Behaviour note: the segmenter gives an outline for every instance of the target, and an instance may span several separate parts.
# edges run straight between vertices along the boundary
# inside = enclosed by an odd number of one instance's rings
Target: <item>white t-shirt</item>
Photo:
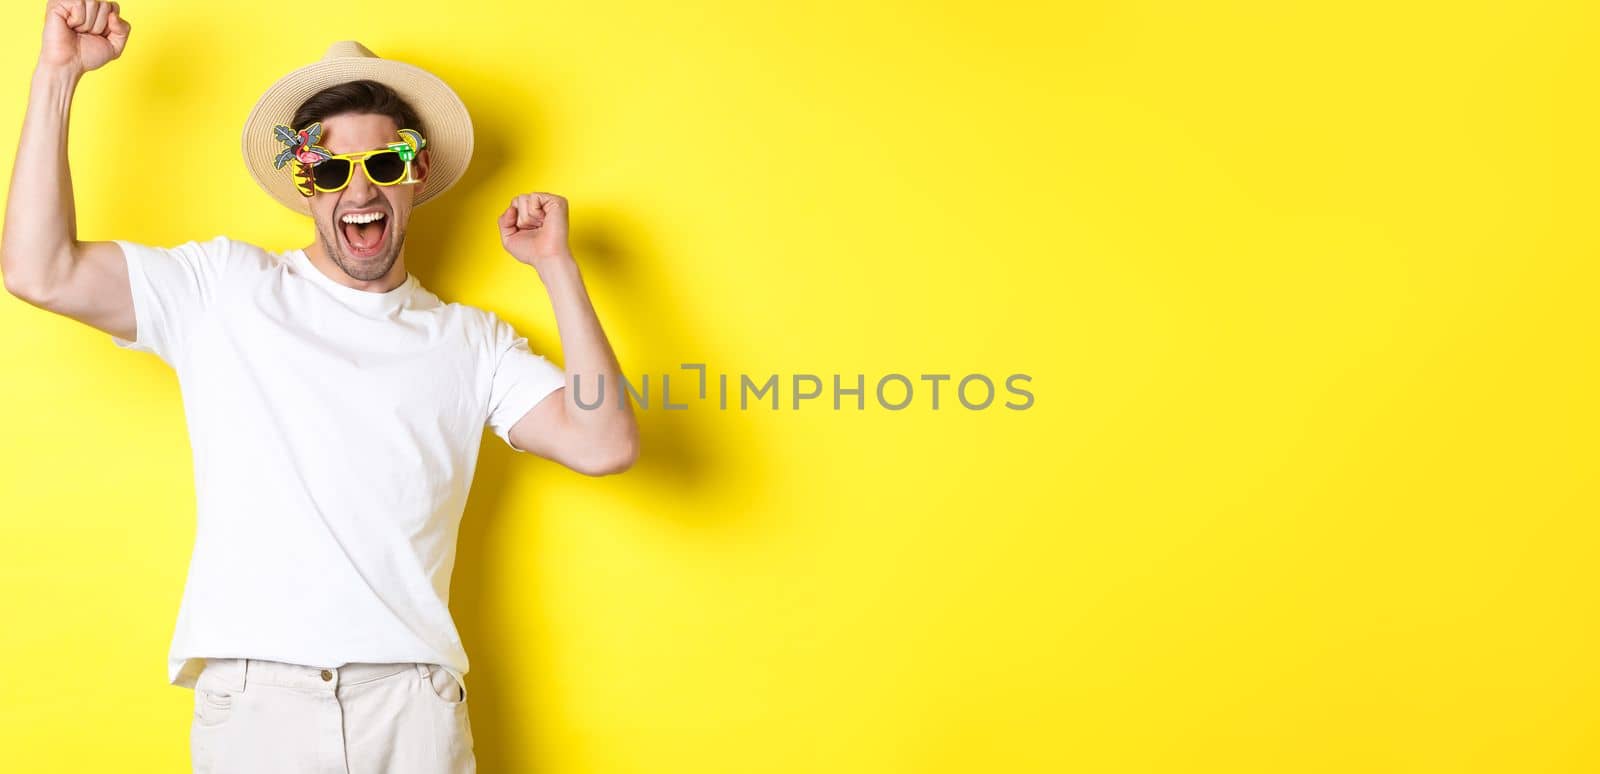
[[[509,445],[509,430],[529,409],[566,383],[563,370],[528,348],[527,340],[493,312],[442,301],[411,276],[391,292],[350,289],[320,272],[300,249],[277,254],[221,236],[166,249],[119,241],[127,263],[137,323],[136,342],[112,336],[116,346],[154,353],[176,371],[193,453],[197,522],[194,546],[168,660],[169,682],[191,689],[206,657],[266,659],[331,668],[351,662],[420,662],[440,664],[461,678],[469,664],[447,605],[459,527],[486,424]]]

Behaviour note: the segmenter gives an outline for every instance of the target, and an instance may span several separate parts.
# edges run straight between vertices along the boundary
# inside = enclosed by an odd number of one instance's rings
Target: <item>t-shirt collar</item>
[[[313,264],[302,247],[289,251],[297,269],[315,283],[322,286],[346,304],[361,311],[385,313],[404,303],[411,295],[418,283],[416,276],[408,271],[405,279],[401,284],[386,292],[367,291],[346,286],[327,276]]]

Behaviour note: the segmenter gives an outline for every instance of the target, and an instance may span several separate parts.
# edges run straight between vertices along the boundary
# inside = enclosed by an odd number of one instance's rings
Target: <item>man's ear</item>
[[[411,163],[413,168],[413,176],[419,180],[425,180],[429,169],[431,156],[427,148],[420,149]]]

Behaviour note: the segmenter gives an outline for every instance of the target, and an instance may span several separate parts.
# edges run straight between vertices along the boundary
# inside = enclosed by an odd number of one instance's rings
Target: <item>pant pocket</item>
[[[428,665],[428,680],[430,692],[436,700],[449,705],[464,707],[466,700],[466,693],[464,684],[449,671],[438,665]]]
[[[208,687],[203,689],[197,684],[195,690],[193,718],[189,734],[191,767],[194,774],[208,774],[216,770],[216,754],[222,741],[221,736],[230,728],[227,724],[235,712],[235,703],[238,697],[226,691]]]
[[[196,725],[209,728],[219,726],[227,722],[234,713],[234,706],[238,698],[232,690],[203,679],[197,682],[194,691],[194,721]]]

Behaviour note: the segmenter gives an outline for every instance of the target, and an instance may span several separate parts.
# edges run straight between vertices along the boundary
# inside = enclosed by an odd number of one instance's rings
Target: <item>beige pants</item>
[[[353,663],[329,670],[261,659],[208,659],[196,682],[190,740],[193,772],[205,774],[474,774],[475,762],[464,684],[439,665],[414,663]]]

